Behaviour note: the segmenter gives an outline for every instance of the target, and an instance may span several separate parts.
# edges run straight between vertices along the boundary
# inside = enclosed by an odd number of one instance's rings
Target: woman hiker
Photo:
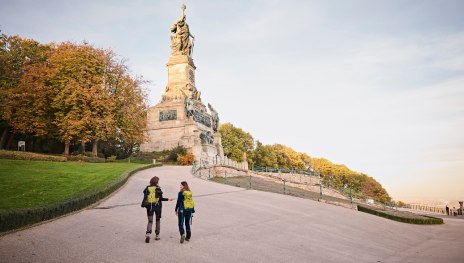
[[[145,242],[148,243],[150,242],[150,236],[152,232],[153,217],[155,213],[156,219],[156,224],[155,233],[156,235],[155,240],[159,240],[160,228],[160,223],[162,208],[162,201],[170,201],[174,200],[173,198],[167,199],[169,198],[163,198],[163,193],[161,189],[158,185],[159,179],[156,175],[150,181],[150,185],[146,187],[143,191],[144,195],[144,198],[142,203],[142,207],[145,207],[147,212],[148,222],[147,226]]]
[[[183,240],[190,241],[191,235],[191,231],[190,226],[192,215],[195,212],[194,207],[194,203],[191,191],[186,181],[182,181],[180,185],[180,193],[179,191],[175,211],[177,217],[178,215],[178,221],[179,231],[181,236],[180,243],[185,242]],[[185,221],[186,233],[186,237],[184,230],[183,224]]]

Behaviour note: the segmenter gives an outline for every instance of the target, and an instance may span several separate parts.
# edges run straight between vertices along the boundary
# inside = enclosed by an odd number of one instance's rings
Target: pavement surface
[[[194,178],[190,173],[190,167],[160,167],[142,171],[132,176],[123,188],[99,205],[53,221],[0,237],[0,262],[211,262],[401,262],[464,262],[464,220],[446,219],[444,225],[426,226],[405,224],[344,208],[306,199],[259,191],[247,190]],[[176,198],[180,181],[187,180],[194,195],[196,210],[193,220],[191,241],[180,244],[176,217],[174,213],[175,201],[164,202],[161,223],[161,240],[145,244],[144,239],[147,221],[145,209],[140,208],[142,192],[151,177],[160,176],[160,184],[166,197]]]

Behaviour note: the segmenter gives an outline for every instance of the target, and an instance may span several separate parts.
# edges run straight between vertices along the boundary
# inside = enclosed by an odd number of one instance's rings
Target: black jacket
[[[182,193],[183,192],[179,192],[178,194],[177,201],[175,209],[176,213],[179,210],[184,210],[184,204],[183,206],[184,197]]]

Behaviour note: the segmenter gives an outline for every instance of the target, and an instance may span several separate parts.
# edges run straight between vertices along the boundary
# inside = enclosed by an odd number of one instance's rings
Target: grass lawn
[[[0,159],[0,210],[9,210],[19,208],[29,208],[58,202],[85,192],[88,192],[108,183],[117,178],[123,173],[147,165],[134,163],[96,163],[62,162],[34,161],[12,160]]]
[[[284,194],[283,184],[281,184],[271,181],[265,180],[260,178],[252,177],[252,189],[257,190],[277,193]],[[296,187],[286,186],[285,194],[298,197],[307,199],[318,200],[320,196],[320,192],[313,192],[302,189]],[[233,186],[249,189],[249,177],[239,176],[235,177],[227,177],[227,184]],[[347,204],[351,202],[348,200],[325,195],[323,197],[324,200],[338,202]],[[214,177],[209,180],[214,181],[220,183],[224,183],[224,178],[220,177]]]
[[[389,208],[382,208],[365,205],[358,205],[358,209],[361,211],[393,220],[407,223],[422,224],[442,224],[444,220],[436,218],[418,215],[408,212],[404,212]],[[277,193],[284,194],[283,189],[283,185],[272,181],[265,180],[260,178],[252,177],[252,189],[257,190]],[[285,194],[302,198],[315,200],[319,200],[319,193],[309,191],[295,187],[287,186],[286,189]],[[249,181],[249,177],[240,176],[236,177],[227,177],[227,184],[229,185],[249,189],[250,186]],[[325,195],[322,198],[327,201],[349,204],[349,200],[334,197]],[[218,177],[214,177],[209,180],[224,184],[225,182],[224,178]]]

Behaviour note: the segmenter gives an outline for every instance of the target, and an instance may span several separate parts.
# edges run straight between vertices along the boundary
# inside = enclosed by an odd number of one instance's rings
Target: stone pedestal
[[[201,102],[201,93],[195,88],[195,66],[191,57],[183,55],[171,56],[167,64],[168,72],[168,84],[160,102],[155,106],[148,109],[147,118],[146,142],[141,145],[141,152],[148,152],[169,150],[181,145],[186,148],[195,156],[195,160],[215,158],[218,154],[221,158],[224,156],[220,134],[213,131],[211,114],[207,112],[206,106]],[[186,105],[187,100],[193,101],[194,110],[187,112]]]

